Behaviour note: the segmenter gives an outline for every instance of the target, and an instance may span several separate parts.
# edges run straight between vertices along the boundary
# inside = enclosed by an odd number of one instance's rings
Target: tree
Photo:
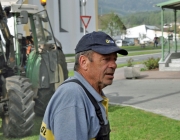
[[[121,33],[125,33],[126,28],[118,15],[113,12],[109,13],[111,14],[105,14],[107,15],[100,16],[99,21],[100,19],[100,28],[103,29],[101,30],[106,32],[111,36],[120,35]]]

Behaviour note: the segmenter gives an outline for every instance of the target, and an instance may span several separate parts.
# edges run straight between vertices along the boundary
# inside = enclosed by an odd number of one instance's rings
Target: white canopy
[[[19,4],[25,1],[23,0],[0,0],[2,6],[7,6],[13,4],[18,4],[19,2]]]

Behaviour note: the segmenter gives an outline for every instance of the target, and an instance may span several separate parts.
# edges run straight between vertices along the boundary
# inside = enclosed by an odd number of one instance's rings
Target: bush
[[[156,58],[150,57],[152,58],[149,58],[145,61],[142,63],[146,66],[147,70],[149,70],[159,68],[159,64],[158,63],[160,59],[161,58]]]
[[[130,57],[127,61],[127,67],[132,67],[133,65],[133,61],[135,61],[131,58]]]

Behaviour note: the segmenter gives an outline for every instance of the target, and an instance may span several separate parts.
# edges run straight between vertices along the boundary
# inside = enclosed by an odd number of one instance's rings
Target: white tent
[[[16,4],[19,3],[17,2],[21,0],[1,0],[0,1],[2,6],[7,6],[11,4]],[[21,1],[23,0],[20,1],[22,2],[25,0]]]

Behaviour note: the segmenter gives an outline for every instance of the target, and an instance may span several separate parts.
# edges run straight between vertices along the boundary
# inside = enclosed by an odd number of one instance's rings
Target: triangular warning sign
[[[92,16],[80,16],[81,19],[85,28],[87,28],[88,24],[89,24],[91,17]]]

